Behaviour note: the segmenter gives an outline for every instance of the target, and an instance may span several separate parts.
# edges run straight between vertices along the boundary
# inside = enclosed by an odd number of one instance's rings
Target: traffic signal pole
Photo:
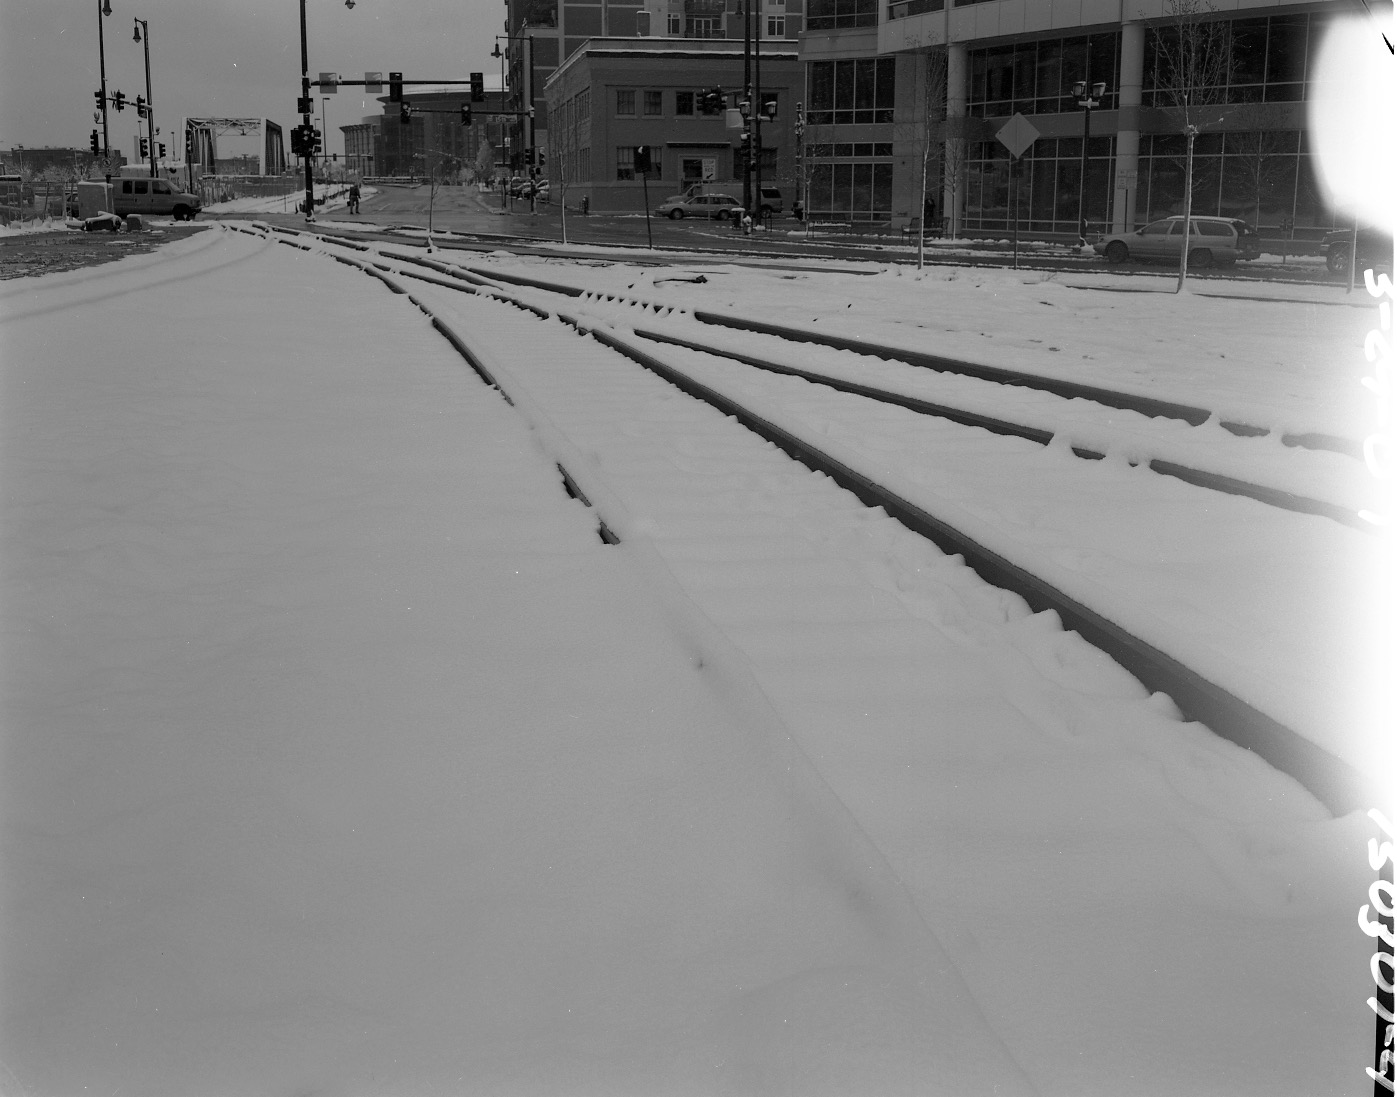
[[[754,225],[761,225],[762,183],[761,164],[761,128],[762,108],[760,58],[760,43],[762,35],[762,20],[764,16],[760,0],[753,0],[757,8],[756,17],[756,24],[753,36],[753,74],[754,92],[751,103],[752,117],[752,137],[749,143],[754,175],[755,209]],[[748,210],[749,216],[754,212],[750,206]]]
[[[102,145],[104,158],[110,158],[108,115],[107,88],[105,70],[104,25],[102,21],[105,14],[110,14],[110,8],[103,9],[103,0],[99,0],[99,54],[101,97],[101,107],[103,140]]]
[[[138,36],[143,40],[146,83],[146,94],[145,113],[149,140],[150,178],[157,177],[156,158],[155,128],[153,121],[153,100],[151,86],[148,22],[144,20],[135,19],[143,34],[138,31]]]
[[[307,133],[313,128],[310,109],[313,104],[311,96],[308,63],[306,11],[306,0],[300,0],[299,6],[302,79],[301,98],[299,105],[302,109],[302,132]],[[303,147],[305,182],[305,218],[308,223],[314,221],[313,166],[314,149]]]
[[[752,76],[752,40],[751,31],[752,7],[758,0],[742,0],[744,27],[744,64],[743,97],[747,103],[747,112],[744,122],[745,132],[750,135],[751,131],[751,116],[753,95]],[[743,176],[743,209],[750,214],[752,193],[751,160],[749,155],[742,166]],[[747,144],[750,152],[750,136]]]

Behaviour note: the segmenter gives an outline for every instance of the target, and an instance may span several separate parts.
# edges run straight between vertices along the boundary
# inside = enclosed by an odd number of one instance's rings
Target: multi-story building
[[[1014,191],[1019,223],[1037,233],[1075,233],[1080,219],[1121,229],[1183,209],[1184,124],[1174,105],[1162,56],[1174,32],[1164,0],[811,0],[799,48],[808,76],[806,142],[811,216],[905,223],[919,214],[953,215],[966,232],[1004,232],[1011,221],[1009,152],[995,135],[1018,113],[1040,134],[1023,155]],[[1227,31],[1230,63],[1207,92],[1214,105],[1194,146],[1193,212],[1243,216],[1268,228],[1320,229],[1333,223],[1313,169],[1305,128],[1305,98],[1312,85],[1317,47],[1330,20],[1355,8],[1348,0],[1232,0],[1201,16]],[[922,204],[921,169],[929,116],[943,113],[953,121],[954,140],[934,139],[932,203]],[[1088,120],[1073,89],[1078,81],[1106,86],[1090,115],[1084,174],[1083,137]],[[1370,0],[1367,7],[1390,12],[1390,3]]]
[[[340,127],[344,142],[346,171],[361,176],[372,176],[378,174],[378,166],[382,161],[382,115],[364,116],[360,123]]]
[[[665,38],[593,38],[571,54],[550,77],[546,90],[551,120],[546,168],[556,198],[566,186],[569,205],[586,197],[593,210],[641,211],[647,187],[652,201],[694,182],[742,185],[738,130],[729,129],[725,108],[735,107],[744,83],[744,50],[741,40]],[[797,176],[794,112],[802,94],[803,73],[795,43],[763,43],[760,54],[761,168],[762,182],[784,185],[793,197]],[[641,145],[653,149],[654,170],[644,180],[635,174],[635,149]],[[724,103],[704,109],[704,93],[722,88]]]
[[[754,2],[760,6],[760,19],[752,19],[752,32],[771,42],[763,47],[793,49],[803,25],[804,0],[506,0],[505,34],[495,43],[503,80],[514,92],[512,107],[517,110],[533,107],[533,118],[519,122],[511,136],[511,148],[544,150],[550,145],[547,84],[555,72],[584,45],[593,40],[641,38],[742,41],[744,34],[742,11]],[[517,158],[516,169],[524,166],[527,156]]]

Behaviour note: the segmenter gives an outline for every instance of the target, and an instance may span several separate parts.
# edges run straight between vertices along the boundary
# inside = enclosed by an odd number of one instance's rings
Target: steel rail
[[[1183,418],[1194,426],[1206,421],[1211,412],[1169,402],[1153,401],[1143,404],[1131,398],[1114,403],[1099,396],[1128,397],[1111,391],[1062,381],[1057,389],[1021,380],[1031,375],[878,345],[773,325],[739,323],[726,317],[720,325],[758,331],[792,342],[812,342],[917,366],[972,376],[985,381],[1048,391],[1063,398],[1078,398],[1147,415]],[[1050,431],[777,363],[766,359],[651,330],[635,328],[637,336],[735,360],[763,370],[799,377],[811,382],[1006,436],[1017,436],[1042,445],[1050,444],[1054,434]],[[1360,516],[1357,509],[1158,458],[1147,461],[1146,468],[1198,487],[1247,498],[1290,512],[1327,518],[1368,534],[1377,534],[1377,527]],[[590,292],[526,276],[466,269],[417,256],[389,253],[386,257],[430,268],[472,285],[512,285],[580,298]],[[603,301],[639,305],[658,312],[666,306],[623,295],[593,293]],[[1290,444],[1332,450],[1338,446],[1313,442],[1324,435],[1287,436]],[[1233,434],[1254,435],[1270,433],[1263,429],[1222,422]],[[1081,446],[1070,447],[1078,458],[1101,460],[1106,454]],[[302,230],[274,228],[278,232],[291,236],[322,236]],[[693,312],[695,319],[712,324],[716,314]],[[367,251],[362,245],[349,245]]]
[[[1376,786],[1355,768],[1231,692],[1046,581],[809,442],[665,362],[620,335],[575,316],[549,311],[509,298],[497,290],[484,295],[543,317],[551,315],[643,367],[687,394],[706,403],[778,447],[805,467],[825,474],[869,507],[879,508],[950,555],[959,555],[985,582],[1018,595],[1036,612],[1054,610],[1065,630],[1071,630],[1115,660],[1149,690],[1168,694],[1186,720],[1198,721],[1221,736],[1249,750],[1306,787],[1335,815],[1342,815],[1374,802]],[[501,386],[482,366],[466,340],[437,317],[422,301],[409,297],[478,374],[509,399]],[[339,258],[402,293],[406,292],[373,264]],[[585,501],[573,478],[563,471],[565,490]],[[464,292],[480,293],[486,287],[450,286]],[[610,543],[609,532],[602,518],[599,536]],[[407,277],[422,278],[417,272],[403,272]]]

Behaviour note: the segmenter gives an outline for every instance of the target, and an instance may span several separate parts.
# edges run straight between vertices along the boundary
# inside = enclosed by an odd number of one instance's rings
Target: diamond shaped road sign
[[[1013,158],[1017,159],[1027,150],[1040,135],[1039,131],[1020,113],[1016,113],[996,134],[997,139],[1007,148]]]

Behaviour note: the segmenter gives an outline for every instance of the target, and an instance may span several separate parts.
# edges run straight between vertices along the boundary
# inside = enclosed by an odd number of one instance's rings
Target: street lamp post
[[[1088,159],[1087,149],[1090,139],[1090,124],[1091,110],[1099,105],[1105,93],[1106,85],[1103,81],[1090,85],[1090,94],[1085,80],[1074,83],[1073,93],[1084,113],[1084,129],[1079,186],[1079,245],[1085,247],[1087,240],[1086,217],[1084,200]]]
[[[153,99],[151,86],[148,21],[135,18],[134,40],[144,44],[145,71],[146,77],[146,102],[145,106],[150,162],[150,178],[156,177],[156,147],[155,138],[156,132],[153,120]]]
[[[104,157],[110,158],[108,113],[107,88],[105,74],[105,62],[104,29],[103,16],[111,16],[110,0],[99,0],[99,52],[101,108],[103,135],[103,147]]]
[[[501,74],[499,94],[502,107],[505,85],[505,52],[500,49],[499,43],[502,36],[496,35],[494,48],[491,55],[500,60]],[[503,115],[500,114],[501,121],[499,127],[500,149],[503,164],[508,170],[508,163],[504,159],[505,141]],[[506,208],[508,187],[508,174],[501,186],[501,206],[502,210]],[[510,41],[506,36],[505,40]]]

